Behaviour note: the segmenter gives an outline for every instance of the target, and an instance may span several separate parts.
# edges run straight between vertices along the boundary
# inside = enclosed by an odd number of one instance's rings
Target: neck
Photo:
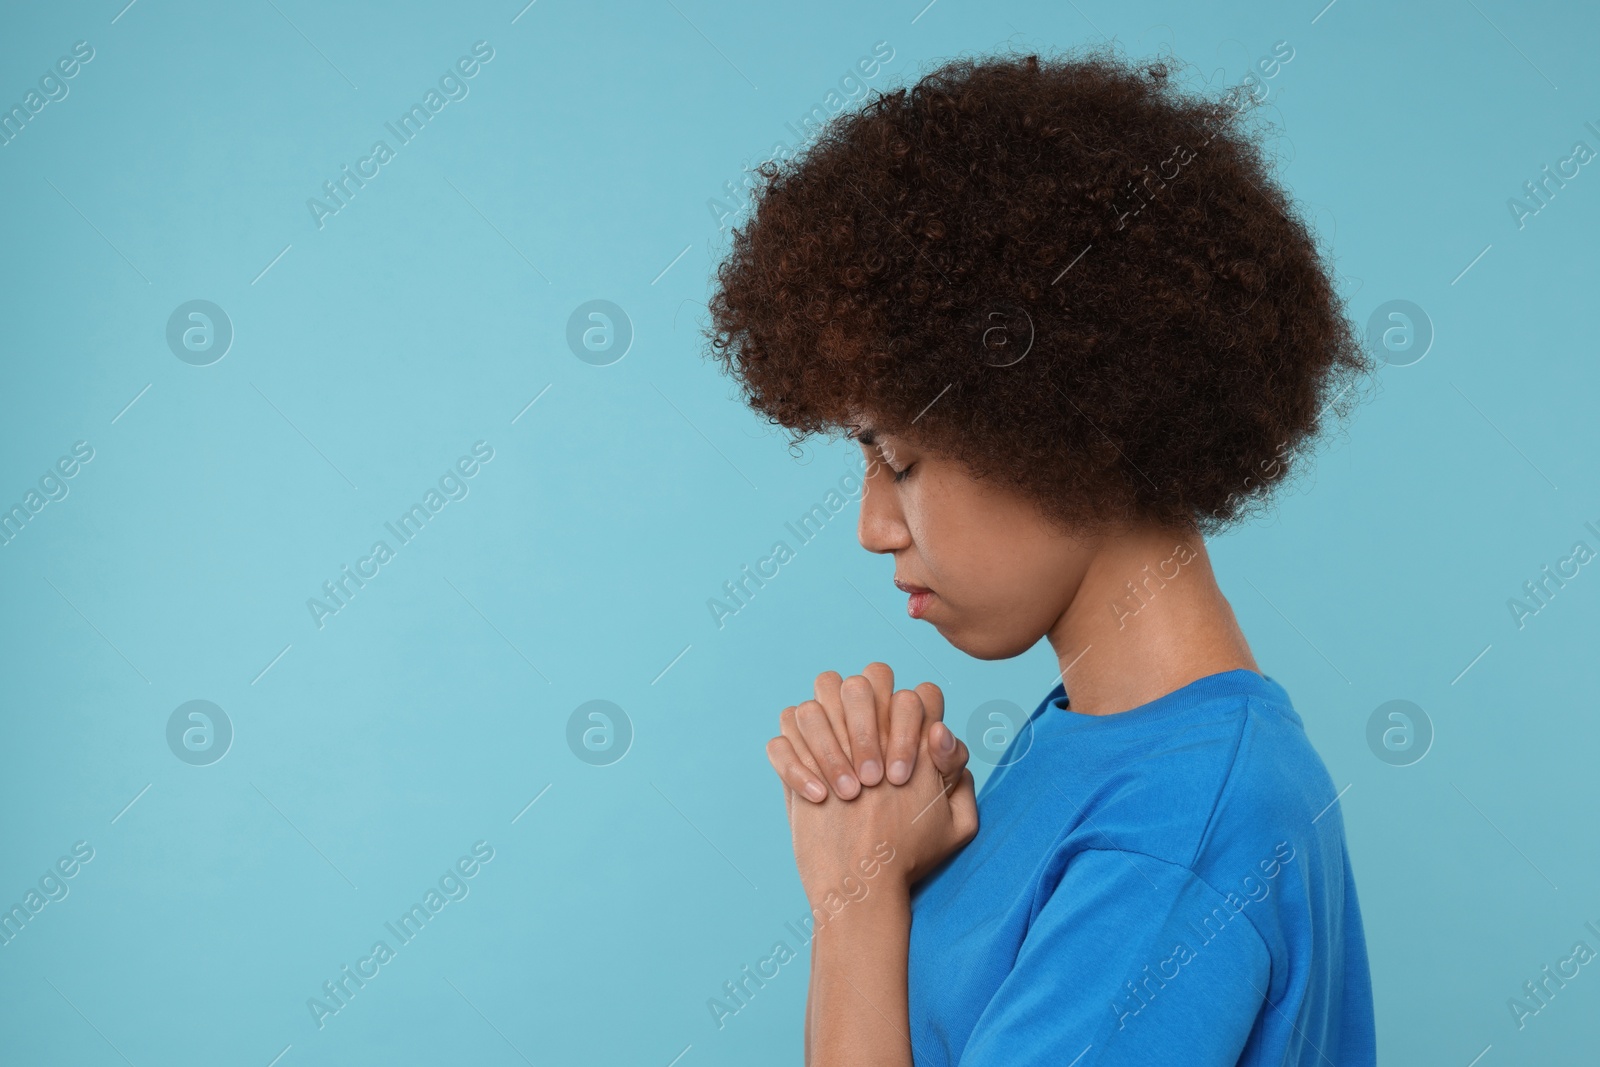
[[[1105,538],[1091,560],[1071,604],[1047,635],[1058,660],[1073,712],[1102,716],[1132,709],[1205,676],[1239,668],[1260,672],[1230,607],[1217,584],[1203,539],[1195,530],[1143,527]]]

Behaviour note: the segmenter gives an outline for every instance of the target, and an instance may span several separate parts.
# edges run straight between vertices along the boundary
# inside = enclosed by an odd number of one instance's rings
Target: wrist
[[[854,916],[844,915],[814,930],[812,948],[813,967],[822,975],[846,974],[858,977],[866,973],[876,973],[884,970],[904,972],[909,947],[910,917],[908,909],[890,916],[885,909],[877,913],[861,913]]]
[[[811,954],[812,982],[807,1006],[816,1001],[808,1023],[809,1064],[871,1063],[879,1067],[912,1067],[911,1049],[904,1035],[909,1032],[907,971],[911,920],[908,895],[885,884],[815,928]]]
[[[829,929],[847,933],[846,940],[855,943],[861,939],[898,931],[901,937],[909,929],[911,913],[909,891],[901,879],[888,877],[887,873],[873,881],[865,894],[857,898],[825,897],[812,905],[813,928],[818,934]]]
[[[813,869],[803,877],[803,887],[813,912],[820,919],[833,917],[849,911],[875,910],[896,899],[908,901],[911,881],[906,856],[885,840],[868,850],[862,849],[860,857],[853,865],[830,864],[823,870]]]

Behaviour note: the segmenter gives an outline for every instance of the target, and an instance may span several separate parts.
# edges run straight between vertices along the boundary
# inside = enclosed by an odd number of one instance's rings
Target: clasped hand
[[[892,885],[905,892],[944,859],[967,844],[978,831],[978,817],[967,747],[943,724],[943,697],[938,687],[925,681],[913,690],[894,691],[892,671],[886,664],[873,663],[848,679],[831,670],[816,676],[814,698],[782,710],[779,735],[768,742],[767,755],[783,786],[796,859],[806,896],[814,908],[848,878],[858,880],[867,863],[893,856],[884,866]]]

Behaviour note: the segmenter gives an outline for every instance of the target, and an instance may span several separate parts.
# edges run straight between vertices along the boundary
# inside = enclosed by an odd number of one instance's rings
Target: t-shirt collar
[[[1091,715],[1075,712],[1069,708],[1064,682],[1058,681],[1040,706],[1040,713],[1050,708],[1060,720],[1090,728],[1115,722],[1147,721],[1164,713],[1189,707],[1219,695],[1255,696],[1286,709],[1292,706],[1286,690],[1273,678],[1248,669],[1238,668],[1201,677],[1135,708],[1107,715]]]

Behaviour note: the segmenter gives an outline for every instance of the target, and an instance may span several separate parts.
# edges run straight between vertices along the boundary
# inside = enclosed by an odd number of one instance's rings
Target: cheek
[[[980,659],[1003,659],[1023,654],[1044,638],[1071,604],[1073,585],[1060,571],[1058,562],[1027,551],[1026,546],[1003,546],[977,560],[962,586],[971,596],[953,616],[964,632],[950,635],[952,642]]]
[[[996,658],[984,652],[1017,654],[1032,646],[1054,620],[1049,608],[1056,593],[1049,581],[1041,581],[1041,568],[1033,560],[1002,541],[970,531],[938,531],[925,528],[916,542],[921,574],[938,596],[940,610],[930,612],[930,620],[949,641],[979,658]]]
[[[920,563],[919,574],[948,605],[970,612],[983,613],[1012,602],[1025,585],[1020,573],[1024,570],[1001,531],[1006,517],[996,513],[993,504],[961,484],[946,484],[944,479],[929,478],[913,488],[908,485],[901,495],[902,512]]]
[[[947,473],[941,468],[938,477],[928,477],[913,488],[908,484],[900,496],[904,519],[914,545],[917,573],[936,593],[940,601],[927,617],[946,640],[977,658],[992,659],[1018,655],[1032,647],[1054,624],[1071,599],[1069,548],[1040,524],[1030,506],[1006,494]]]

